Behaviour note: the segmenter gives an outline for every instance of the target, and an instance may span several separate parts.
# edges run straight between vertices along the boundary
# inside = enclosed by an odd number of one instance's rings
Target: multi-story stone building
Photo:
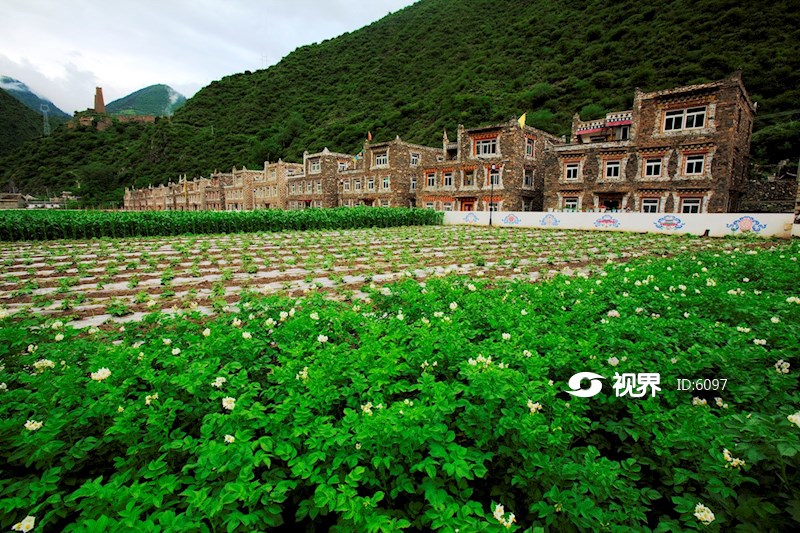
[[[227,174],[216,173],[188,189],[183,178],[178,183],[125,193],[125,209],[292,209],[363,205],[380,207],[413,206],[446,210],[624,210],[650,212],[735,212],[746,189],[750,139],[755,110],[738,73],[730,78],[710,83],[646,93],[636,90],[632,110],[610,113],[600,120],[582,121],[575,115],[569,142],[515,120],[467,130],[460,124],[453,142],[444,134],[441,149],[407,143],[396,137],[393,141],[377,143],[367,142],[356,156],[328,151],[304,155],[302,163],[265,163],[263,171],[237,170]]]
[[[546,193],[545,208],[582,210],[600,208],[649,212],[678,212],[687,213],[736,211],[746,183],[750,139],[755,109],[738,74],[717,82],[647,93],[636,90],[633,110],[608,114],[604,119],[584,122],[576,115],[573,122],[571,143],[552,147],[556,162],[548,167],[545,186]]]
[[[424,167],[417,188],[421,207],[432,208],[448,211],[455,210],[465,211],[482,210],[530,211],[542,209],[543,199],[544,172],[551,146],[562,143],[561,139],[540,130],[522,125],[515,118],[506,123],[468,130],[459,124],[456,142],[451,142],[444,133],[442,155],[435,164]]]

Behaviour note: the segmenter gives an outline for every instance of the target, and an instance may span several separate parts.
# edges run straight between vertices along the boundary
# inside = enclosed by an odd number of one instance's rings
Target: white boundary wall
[[[619,231],[702,235],[708,230],[710,236],[719,237],[734,235],[752,234],[765,237],[783,237],[800,236],[800,224],[793,224],[794,214],[786,213],[754,213],[690,214],[603,212],[492,212],[492,225],[499,227],[528,227],[532,228]],[[444,213],[444,225],[488,225],[490,212],[484,211],[466,212],[453,211]]]

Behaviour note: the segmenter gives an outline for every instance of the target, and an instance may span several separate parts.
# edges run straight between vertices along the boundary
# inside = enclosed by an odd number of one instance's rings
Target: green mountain
[[[106,105],[106,111],[113,115],[139,115],[170,116],[187,101],[185,97],[167,85],[160,84],[147,87],[110,103]]]
[[[41,137],[43,128],[42,117],[4,90],[0,88],[0,124],[4,125],[0,129],[0,157],[10,152],[31,139]]]
[[[205,87],[171,118],[133,131],[119,126],[103,132],[72,130],[25,148],[0,162],[0,189],[11,175],[17,182],[74,181],[74,175],[91,174],[100,190],[96,197],[121,197],[121,185],[164,182],[180,174],[199,175],[236,166],[258,167],[266,160],[300,160],[303,150],[357,151],[369,130],[379,142],[400,135],[402,139],[437,146],[443,129],[492,123],[528,111],[528,124],[559,134],[567,134],[575,111],[585,119],[630,107],[635,87],[651,90],[721,79],[740,69],[751,96],[760,104],[752,154],[768,163],[800,155],[800,115],[796,114],[800,97],[800,12],[793,2],[753,0],[743,7],[738,0],[423,0],[353,33],[297,49],[272,68],[228,76]]]
[[[63,111],[50,101],[34,93],[27,85],[20,81],[7,76],[0,76],[0,88],[5,90],[14,97],[36,113],[40,113],[43,104],[48,106],[49,117],[56,119],[56,123],[61,123],[72,118],[70,115]]]

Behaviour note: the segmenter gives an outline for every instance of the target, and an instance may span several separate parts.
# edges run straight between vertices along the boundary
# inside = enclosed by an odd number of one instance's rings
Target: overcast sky
[[[24,82],[36,93],[49,99],[67,113],[92,107],[95,87],[102,86],[106,104],[152,84],[165,83],[188,97],[211,82],[230,74],[261,69],[274,64],[298,46],[315,43],[360,28],[417,0],[105,0],[0,0],[0,73]]]

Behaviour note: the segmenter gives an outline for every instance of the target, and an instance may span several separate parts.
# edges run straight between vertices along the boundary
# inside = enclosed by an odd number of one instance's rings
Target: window
[[[701,206],[702,202],[702,198],[681,198],[681,213],[700,213]]]
[[[525,153],[526,157],[533,157],[534,155],[534,139],[530,138],[526,138],[526,140]]]
[[[290,186],[290,193],[293,194],[295,193],[295,185],[293,182]]]
[[[500,184],[500,173],[499,169],[490,169],[489,175],[490,181],[490,185],[497,186],[501,185]]]
[[[410,190],[414,191],[415,190],[417,189],[417,179],[415,176],[410,178]]]
[[[445,202],[443,205],[443,210],[446,211],[452,211],[453,209],[453,203],[451,202]]]
[[[524,174],[523,185],[526,187],[533,187],[534,181],[534,173],[533,169],[526,169],[528,168],[524,169]]]
[[[620,178],[621,163],[620,161],[606,161],[605,166],[605,178]]]
[[[475,141],[475,155],[480,157],[483,156],[492,156],[497,154],[497,138],[488,139],[478,140]]]
[[[435,173],[429,173],[426,175],[427,179],[427,188],[431,188],[435,187],[435,183],[436,181],[435,177]]]
[[[410,164],[413,168],[414,167],[418,166],[420,158],[420,154],[416,153],[411,153],[410,160]]]
[[[579,163],[566,163],[565,166],[565,178],[568,180],[577,180],[579,172]]]
[[[433,210],[434,208],[434,203],[432,202],[426,202],[425,207],[426,209],[430,209]]]
[[[573,211],[578,209],[578,197],[563,197],[563,208],[566,210],[573,210]]]
[[[375,182],[374,178],[370,178],[367,182],[367,190],[374,190],[375,188]]]
[[[487,205],[489,205],[489,211],[491,211],[495,212],[499,210],[499,206],[497,202],[491,202]]]
[[[276,179],[276,169],[272,169],[270,172],[270,177],[274,179],[275,177]]]
[[[658,158],[654,158],[652,159],[647,159],[645,163],[645,177],[660,177],[662,173],[662,159]]]
[[[306,191],[307,193],[311,193],[313,190],[313,183],[310,181],[309,180],[306,184]]]
[[[660,210],[660,198],[643,198],[642,201],[642,212],[647,213],[658,213]]]
[[[382,189],[385,190],[389,190],[390,188],[390,177],[383,177],[382,182]]]
[[[388,153],[386,152],[379,152],[375,154],[375,166],[388,166]]]
[[[343,161],[339,161],[338,164],[338,170],[341,171],[346,171],[348,168],[348,163]]]
[[[453,173],[451,172],[445,172],[443,178],[443,183],[444,187],[452,187],[453,185]]]
[[[616,140],[628,140],[630,136],[630,126],[623,126],[616,129]]]
[[[696,155],[688,155],[686,158],[686,169],[685,173],[688,175],[696,175],[703,174],[703,171],[705,156],[704,154],[698,154]]]
[[[389,207],[390,205],[390,200],[386,199],[382,199],[380,203],[381,207]]]
[[[354,181],[354,190],[359,191],[362,189],[362,183],[360,179],[358,179]]]
[[[310,173],[319,173],[321,170],[321,164],[319,159],[315,159],[310,161]]]
[[[666,111],[664,122],[664,131],[674,131],[686,129],[697,129],[705,127],[706,107],[696,107],[692,108]]]
[[[464,186],[474,186],[474,182],[475,170],[471,170],[469,171],[465,171],[464,178]]]
[[[343,190],[345,191],[349,191],[350,189],[350,180],[343,180]]]
[[[316,191],[319,193],[323,192],[322,191],[322,183],[319,179],[316,183]]]

